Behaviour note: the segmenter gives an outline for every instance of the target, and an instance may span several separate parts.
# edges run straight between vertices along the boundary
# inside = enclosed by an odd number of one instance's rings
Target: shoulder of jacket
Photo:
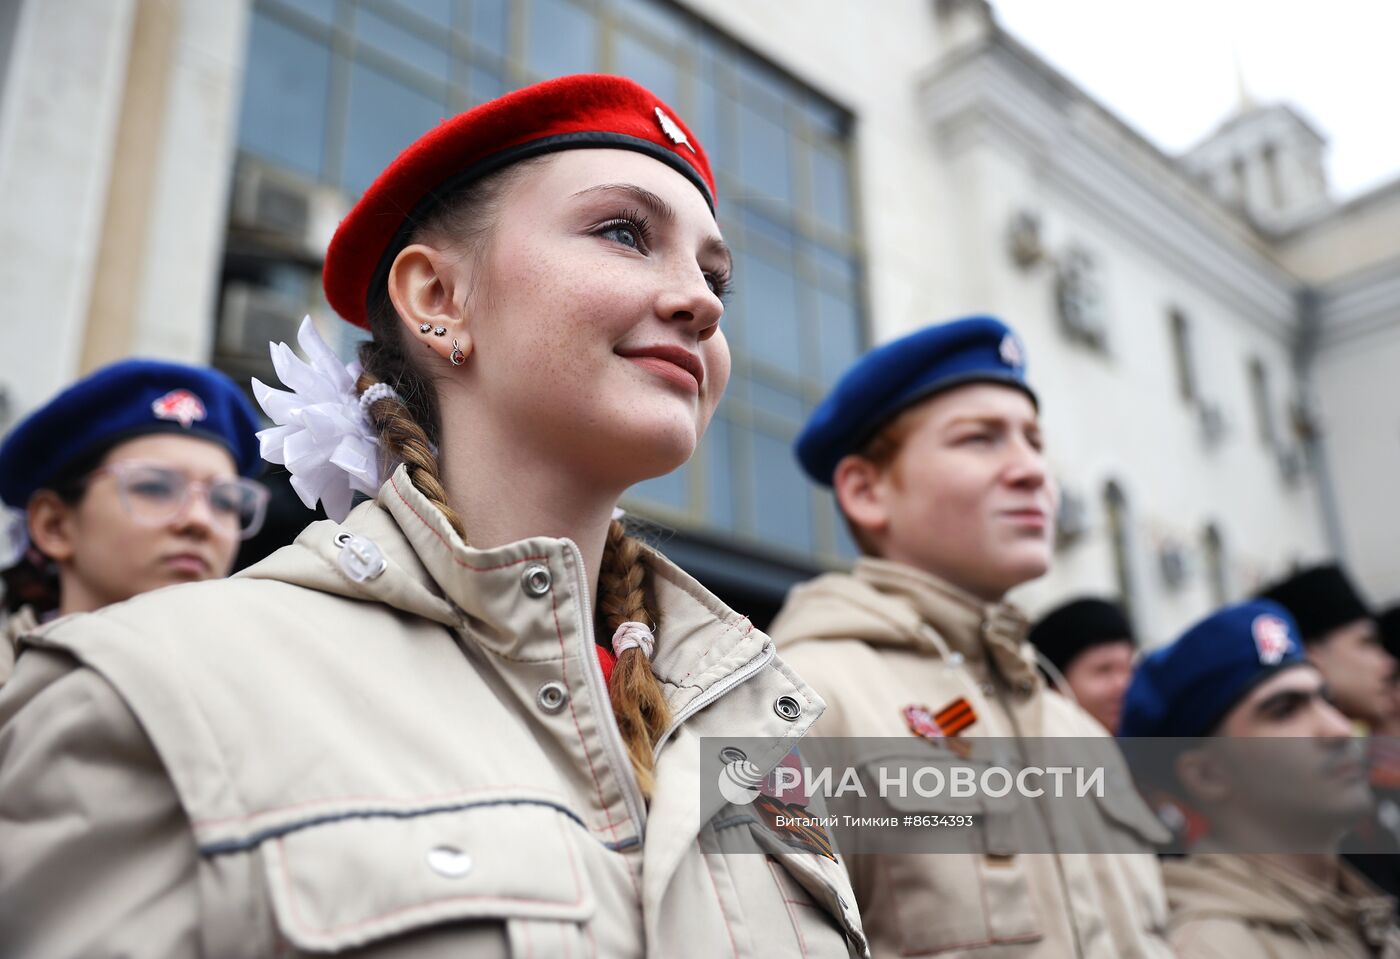
[[[318,668],[329,661],[341,668],[352,668],[356,658],[344,656],[346,639],[356,628],[383,630],[385,622],[373,613],[394,614],[390,608],[280,581],[238,578],[168,587],[89,613],[72,615],[44,625],[23,639],[23,646],[64,650],[124,687],[120,679],[157,682],[159,677],[179,676],[183,683],[198,677],[228,674],[250,677],[276,671]]]
[[[1191,913],[1186,915],[1174,914],[1168,922],[1168,941],[1180,959],[1270,959],[1272,953],[1263,945],[1257,925],[1243,918],[1214,913]]]

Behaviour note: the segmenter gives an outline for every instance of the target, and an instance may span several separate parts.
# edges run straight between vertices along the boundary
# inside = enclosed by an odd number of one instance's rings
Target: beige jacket
[[[34,630],[39,624],[31,607],[23,606],[11,614],[0,613],[0,688],[8,681],[13,671],[17,647],[21,636]]]
[[[988,606],[911,567],[883,560],[860,559],[852,574],[829,574],[795,589],[771,631],[784,655],[829,704],[813,733],[819,736],[913,737],[902,709],[912,704],[937,712],[960,698],[968,699],[978,718],[962,735],[973,737],[1103,737],[1103,729],[1068,699],[1046,693],[1026,641],[1027,621],[1009,605]],[[1160,870],[1148,844],[1166,839],[1165,832],[1143,803],[1110,790],[1110,797],[1089,826],[1112,840],[1113,848],[1142,850],[1131,854],[951,854],[847,855],[873,955],[880,957],[938,956],[942,959],[1128,959],[1170,956],[1165,940],[1166,906]],[[957,800],[921,800],[923,812],[967,813]]]
[[[845,956],[866,950],[846,873],[838,861],[810,854],[710,853],[752,846],[753,819],[714,820],[700,806],[701,737],[767,736],[776,746],[750,762],[772,767],[805,732],[823,709],[822,701],[775,655],[772,642],[657,554],[647,557],[660,627],[655,663],[676,721],[659,748],[654,799],[644,805],[617,731],[595,654],[587,582],[577,548],[568,540],[537,538],[482,552],[466,548],[400,471],[342,524],[314,523],[292,545],[231,580],[166,589],[47,627],[27,639],[13,679],[0,694],[0,953],[7,957],[202,956],[225,959],[331,953],[367,957]]]
[[[1265,858],[1225,854],[1201,854],[1165,864],[1164,871],[1171,910],[1170,939],[1181,959],[1400,959],[1400,932],[1395,925],[1395,903],[1343,861],[1340,889],[1328,889]]]

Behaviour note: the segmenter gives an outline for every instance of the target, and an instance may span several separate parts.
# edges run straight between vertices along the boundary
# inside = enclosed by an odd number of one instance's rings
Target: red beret
[[[660,99],[629,78],[607,75],[574,75],[542,82],[513,92],[444,121],[404,150],[380,175],[342,221],[331,240],[323,268],[323,283],[329,304],[345,319],[358,326],[368,328],[367,305],[370,291],[386,281],[393,254],[405,243],[412,229],[440,201],[466,185],[515,162],[546,153],[577,148],[629,149],[652,156],[686,176],[700,191],[713,212],[716,187],[706,154],[691,132]]]

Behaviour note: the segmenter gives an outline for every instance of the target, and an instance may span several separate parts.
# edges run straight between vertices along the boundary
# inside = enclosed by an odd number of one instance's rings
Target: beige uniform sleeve
[[[34,648],[20,656],[13,676],[0,693],[0,940],[7,955],[45,957],[184,957],[198,954],[197,849],[177,797],[151,743],[126,705],[102,677],[61,654]]]
[[[1257,933],[1241,922],[1222,917],[1192,919],[1184,922],[1173,923],[1169,935],[1169,942],[1178,959],[1272,959],[1274,953],[1261,943]]]

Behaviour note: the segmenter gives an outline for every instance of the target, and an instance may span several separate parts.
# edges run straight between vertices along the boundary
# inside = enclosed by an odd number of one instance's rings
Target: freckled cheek
[[[705,380],[705,387],[707,403],[711,410],[716,406],[727,387],[732,369],[730,350],[722,332],[717,332],[711,339],[702,344],[706,375]]]

